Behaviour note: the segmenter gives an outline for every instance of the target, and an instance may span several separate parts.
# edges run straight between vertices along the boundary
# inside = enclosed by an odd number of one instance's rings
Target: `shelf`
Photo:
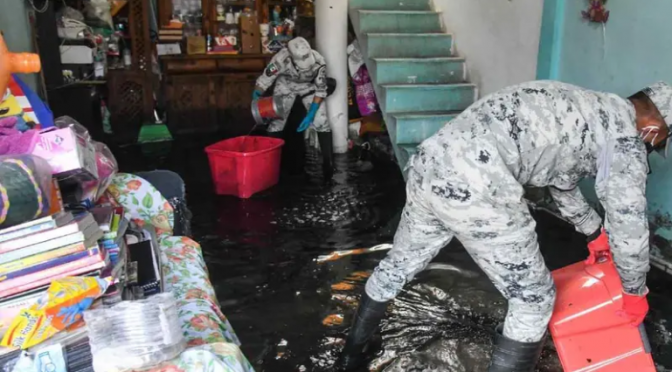
[[[297,6],[297,2],[295,1],[289,1],[291,2],[283,1],[268,1],[267,4],[269,6],[274,6],[278,5],[283,6]]]
[[[76,85],[103,85],[107,84],[107,81],[105,80],[78,80],[67,84]]]
[[[273,54],[205,54],[187,55],[184,54],[180,55],[170,55],[160,56],[159,59],[165,61],[185,60],[206,59],[238,59],[265,58],[269,59],[273,57]]]
[[[229,6],[246,6],[255,7],[254,2],[250,3],[251,2],[240,1],[236,1],[234,2],[227,2],[222,4],[225,8]]]

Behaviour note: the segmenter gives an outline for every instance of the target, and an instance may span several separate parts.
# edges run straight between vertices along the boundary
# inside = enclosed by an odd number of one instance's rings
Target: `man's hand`
[[[648,289],[644,295],[640,296],[623,293],[623,308],[619,315],[625,317],[629,318],[632,326],[637,327],[642,323],[646,316],[649,310],[648,302],[646,297],[648,293]]]
[[[595,264],[600,257],[610,257],[610,248],[609,243],[608,236],[603,228],[601,228],[589,236],[588,241],[588,249],[590,253],[588,258],[585,262],[589,265]]]

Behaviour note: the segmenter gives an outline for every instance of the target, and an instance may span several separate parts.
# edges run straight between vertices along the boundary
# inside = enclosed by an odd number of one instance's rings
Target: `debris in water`
[[[371,276],[371,272],[361,271],[357,271],[359,272],[354,272],[349,275],[346,279],[348,280],[355,281],[362,281],[369,278]]]
[[[288,343],[285,339],[280,339],[282,340],[278,343],[277,348],[276,360],[279,359],[283,358],[283,357],[285,354]]]
[[[341,282],[339,283],[333,284],[331,287],[332,290],[337,291],[347,291],[351,290],[355,288],[354,284],[349,283],[345,282]]]
[[[654,323],[655,331],[660,337],[663,345],[669,345],[672,341],[672,332],[669,331],[666,327],[666,323],[667,323],[665,319],[664,319]]]
[[[324,318],[323,322],[322,320],[323,325],[328,326],[337,326],[342,325],[344,317],[342,314],[331,314]]]
[[[334,300],[338,301],[346,305],[354,307],[355,306],[359,303],[359,301],[357,297],[348,295],[346,294],[332,294],[332,295],[331,299]]]
[[[332,337],[325,337],[321,343],[321,346],[326,346],[342,344],[344,343],[344,340],[340,338]]]
[[[327,255],[320,255],[315,261],[319,263],[329,262],[338,260],[346,256],[366,254],[374,252],[383,251],[392,249],[392,244],[381,244],[370,248],[363,248],[348,250],[339,251],[335,251]]]

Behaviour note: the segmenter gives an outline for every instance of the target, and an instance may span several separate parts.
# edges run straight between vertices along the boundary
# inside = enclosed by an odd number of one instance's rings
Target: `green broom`
[[[152,156],[157,156],[166,155],[170,150],[172,144],[173,138],[168,128],[159,118],[155,110],[154,112],[155,118],[155,122],[151,123],[144,123],[142,126],[138,136],[138,143],[141,145],[142,151],[145,155]]]

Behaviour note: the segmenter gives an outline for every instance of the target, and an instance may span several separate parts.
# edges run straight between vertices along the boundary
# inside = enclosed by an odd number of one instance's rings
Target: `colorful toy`
[[[0,35],[0,119],[4,118],[13,117],[17,117],[15,128],[22,132],[30,129],[29,122],[35,122],[31,116],[25,114],[23,106],[30,106],[21,89],[13,80],[11,73],[34,73],[40,71],[41,67],[39,55],[30,53],[13,53],[9,52],[1,34]]]
[[[35,73],[40,71],[41,67],[39,56],[37,54],[27,53],[13,53],[9,52],[2,36],[0,33],[0,92],[2,92],[3,97],[2,101],[5,100],[7,93],[5,93],[12,73]]]

